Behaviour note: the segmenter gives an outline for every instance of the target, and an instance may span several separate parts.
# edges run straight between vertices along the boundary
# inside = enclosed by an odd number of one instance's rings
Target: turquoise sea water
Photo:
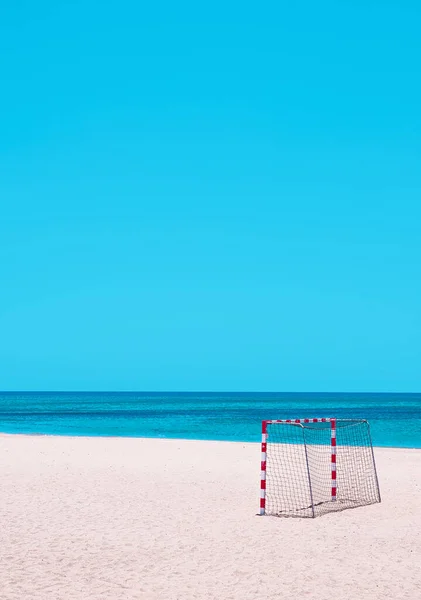
[[[260,441],[260,423],[262,419],[320,417],[365,418],[370,422],[374,445],[382,446],[409,447],[421,447],[421,394],[376,394],[240,393],[24,393],[0,393],[0,432],[9,433],[48,434],[94,436],[155,437],[241,441]]]

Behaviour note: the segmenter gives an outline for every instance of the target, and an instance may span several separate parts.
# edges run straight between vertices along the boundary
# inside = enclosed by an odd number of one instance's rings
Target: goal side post
[[[266,499],[266,472],[267,450],[267,421],[262,421],[262,430],[261,453],[261,470],[260,493],[260,515],[265,515]]]
[[[331,500],[336,502],[337,496],[337,483],[336,460],[336,419],[331,419],[330,423],[331,427]]]

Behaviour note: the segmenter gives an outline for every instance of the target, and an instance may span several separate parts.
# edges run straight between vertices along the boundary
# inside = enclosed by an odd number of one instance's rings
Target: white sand
[[[421,450],[375,449],[383,503],[314,519],[284,519],[256,516],[258,506],[260,453],[258,445],[160,440],[0,436],[0,600],[146,599],[162,600],[219,599],[356,600],[421,599]]]

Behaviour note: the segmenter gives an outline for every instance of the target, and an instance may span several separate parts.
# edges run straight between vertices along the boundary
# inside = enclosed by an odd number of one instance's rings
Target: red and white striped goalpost
[[[336,418],[315,418],[313,419],[306,419],[268,420],[262,421],[261,463],[261,475],[260,498],[260,515],[264,515],[266,507],[266,482],[267,440],[268,436],[267,427],[271,424],[296,424],[298,425],[310,423],[330,423],[331,437],[330,435],[331,444],[331,500],[336,501],[337,496],[336,473]],[[312,496],[311,483],[310,485],[310,493]]]
[[[335,502],[337,497],[336,460],[336,419],[330,419],[331,429],[331,486],[332,484],[331,491],[331,500]]]

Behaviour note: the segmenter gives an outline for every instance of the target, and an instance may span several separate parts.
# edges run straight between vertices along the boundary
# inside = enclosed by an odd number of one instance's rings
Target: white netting
[[[380,497],[368,422],[361,420],[336,420],[336,499],[332,498],[332,466],[331,423],[268,423],[267,428],[266,483],[266,514],[285,516],[313,517],[329,512],[380,502]]]

